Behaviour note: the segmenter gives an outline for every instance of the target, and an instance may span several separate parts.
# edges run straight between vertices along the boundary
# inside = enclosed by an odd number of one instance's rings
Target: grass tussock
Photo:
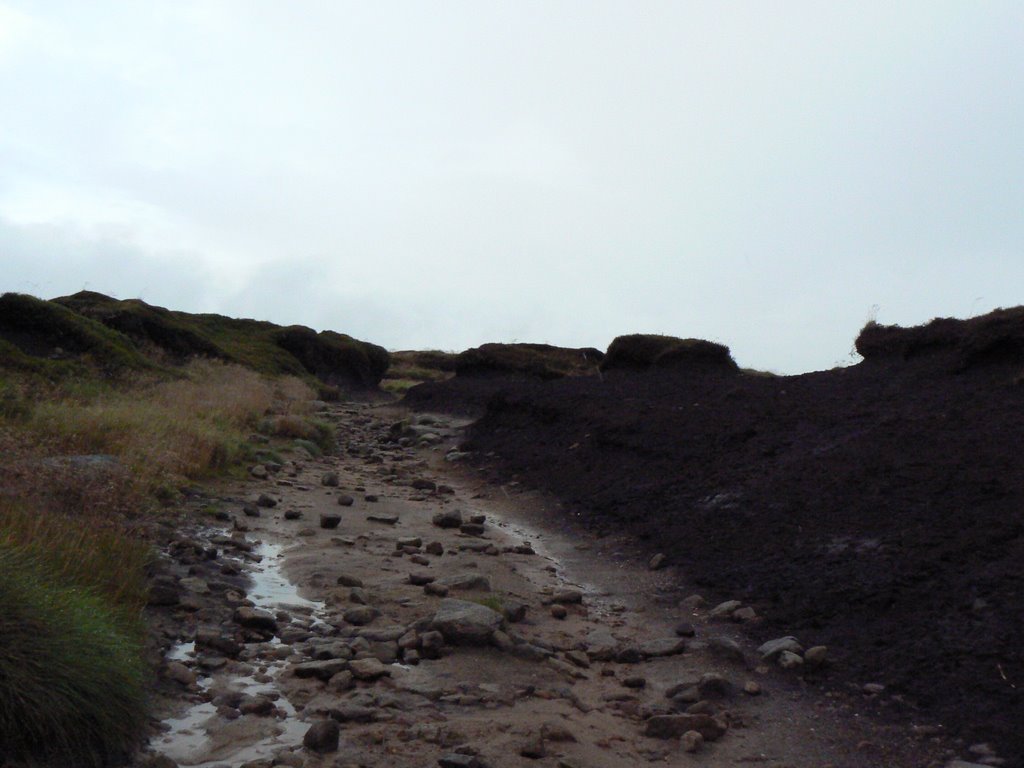
[[[277,435],[312,439],[314,448],[333,442],[333,431],[308,416],[315,391],[297,378],[271,379],[239,366],[207,361],[191,363],[174,379],[149,377],[129,383],[96,377],[68,379],[47,385],[34,375],[0,374],[0,543],[0,765],[51,766],[96,766],[119,764],[141,733],[145,718],[142,612],[147,600],[146,570],[153,553],[145,538],[155,501],[187,480],[221,471],[255,452],[248,439],[263,419],[270,419]],[[264,446],[270,456],[276,445]]]
[[[102,766],[117,762],[133,746],[145,718],[144,673],[139,644],[122,626],[106,601],[84,588],[56,580],[48,569],[24,553],[0,544],[0,688],[0,764]]]

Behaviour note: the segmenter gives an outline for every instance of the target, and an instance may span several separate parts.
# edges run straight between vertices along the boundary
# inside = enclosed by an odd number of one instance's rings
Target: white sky
[[[604,348],[615,335],[643,331],[702,337],[728,344],[740,365],[791,373],[828,368],[847,359],[853,339],[869,317],[905,325],[1024,304],[1024,4],[1016,2],[725,2],[420,0],[416,2],[112,1],[0,2],[0,289],[50,297],[87,289],[189,311],[210,311],[341,331],[393,348],[462,349],[488,341],[534,341]]]

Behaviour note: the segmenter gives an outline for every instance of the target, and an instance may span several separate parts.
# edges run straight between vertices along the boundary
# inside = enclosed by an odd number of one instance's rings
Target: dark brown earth
[[[857,343],[866,360],[853,367],[787,378],[678,367],[541,381],[525,377],[460,377],[413,388],[406,401],[417,409],[481,414],[465,447],[480,467],[560,497],[568,513],[599,532],[631,532],[651,553],[663,552],[688,582],[720,596],[753,603],[767,621],[750,629],[757,640],[793,633],[806,644],[827,644],[835,663],[817,681],[832,689],[877,682],[887,687],[878,702],[881,716],[916,723],[939,722],[967,744],[990,741],[1011,766],[1024,751],[1024,523],[1024,308],[963,322],[943,320],[912,330],[869,325]]]

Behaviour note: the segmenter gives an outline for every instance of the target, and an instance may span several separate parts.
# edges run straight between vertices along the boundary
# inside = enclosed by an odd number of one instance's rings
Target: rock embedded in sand
[[[329,530],[335,529],[339,526],[342,519],[342,515],[335,513],[321,513],[319,523],[321,528]]]
[[[704,736],[698,731],[687,731],[680,737],[680,746],[683,751],[689,753],[696,753],[704,746]]]
[[[445,640],[453,644],[480,645],[488,643],[494,631],[500,629],[504,621],[502,616],[488,607],[472,602],[450,598],[444,598],[441,603],[431,622],[431,628],[440,632]]]
[[[340,478],[338,473],[334,471],[330,471],[323,474],[321,478],[321,485],[329,487],[338,487],[340,484]]]
[[[364,585],[363,581],[359,578],[350,574],[338,574],[336,581],[337,585],[348,587],[363,587]]]
[[[345,494],[340,494],[337,498],[337,504],[341,506],[349,507],[353,506],[355,500],[351,495]]]
[[[379,610],[365,605],[348,609],[344,612],[343,617],[346,622],[358,626],[363,626],[370,623],[381,614]]]
[[[408,580],[410,584],[418,586],[423,586],[435,581],[436,577],[432,574],[423,572],[411,572],[408,576]]]
[[[276,507],[278,502],[272,497],[265,493],[258,496],[256,502],[257,506],[262,507],[271,508]]]

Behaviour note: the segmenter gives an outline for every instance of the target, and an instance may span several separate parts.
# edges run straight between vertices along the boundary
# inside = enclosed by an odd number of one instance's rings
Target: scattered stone
[[[346,670],[350,664],[347,660],[334,658],[325,660],[304,662],[294,665],[291,670],[296,677],[302,679],[314,678],[326,682],[336,675]]]
[[[427,544],[424,550],[426,553],[437,556],[440,556],[444,554],[444,548],[443,543],[436,541]]]
[[[364,496],[364,500],[369,503],[376,503],[379,501],[379,497],[375,494],[367,494]]]
[[[357,577],[349,574],[341,574],[337,576],[336,584],[340,586],[349,587],[357,587],[362,588],[364,585],[363,581]]]
[[[744,685],[744,693],[751,696],[757,696],[761,694],[762,690],[762,687],[757,681],[749,680]]]
[[[260,507],[271,508],[276,507],[278,502],[273,498],[267,494],[260,494],[257,499],[256,504]]]
[[[538,736],[530,739],[522,745],[519,751],[520,755],[529,759],[540,759],[546,756],[546,751],[542,736]]]
[[[255,518],[261,517],[261,509],[255,504],[245,503],[242,508],[243,514],[248,517]]]
[[[438,765],[442,768],[483,768],[483,764],[476,755],[453,753],[443,756],[438,759]]]
[[[645,687],[647,682],[646,677],[635,675],[633,676],[629,676],[622,679],[622,685],[627,688],[636,689],[640,689]]]
[[[723,736],[726,732],[728,727],[724,720],[705,714],[679,714],[675,715],[656,715],[646,720],[645,735],[652,738],[669,739],[679,738],[688,731],[698,731],[706,741],[715,741]]]
[[[340,480],[339,473],[334,471],[325,472],[321,477],[321,485],[329,487],[338,487],[340,484]]]
[[[797,668],[802,666],[804,662],[803,657],[796,653],[787,650],[781,652],[778,656],[777,661],[780,667],[787,670]]]
[[[671,638],[663,638],[651,640],[645,642],[639,646],[639,650],[642,656],[649,658],[665,657],[679,654],[685,652],[687,645],[686,640],[682,638],[675,637]]]
[[[247,696],[240,703],[238,708],[242,715],[254,715],[264,717],[272,714],[275,710],[275,706],[273,701],[265,696],[256,695],[258,696]]]
[[[818,667],[824,665],[827,661],[828,650],[826,646],[820,645],[811,647],[804,652],[803,661],[810,667]]]
[[[348,665],[349,670],[356,679],[366,681],[371,681],[391,674],[390,669],[378,659],[373,657],[351,661]]]
[[[708,615],[712,618],[719,618],[730,617],[734,612],[742,607],[742,603],[737,600],[729,600],[723,602],[712,608]]]
[[[367,521],[389,525],[393,525],[399,522],[400,518],[397,514],[372,514],[367,516]]]
[[[706,601],[704,597],[698,594],[693,594],[681,601],[680,606],[683,610],[696,611],[702,608],[706,605]]]
[[[868,683],[862,686],[863,692],[870,695],[876,695],[885,691],[886,686],[878,683]]]
[[[717,673],[706,673],[701,676],[697,686],[698,692],[701,698],[721,698],[729,696],[732,692],[732,685],[728,679]]]
[[[416,479],[411,482],[411,487],[416,490],[435,491],[437,490],[437,484],[433,481],[425,479]]]
[[[442,633],[444,639],[453,644],[488,644],[493,632],[501,628],[503,617],[488,607],[475,603],[446,597],[441,603],[431,622],[431,628]]]
[[[583,601],[583,595],[580,590],[572,589],[562,589],[554,593],[549,602],[563,604],[581,604]]]
[[[186,687],[190,687],[196,684],[196,674],[181,662],[173,661],[168,663],[164,671],[164,678],[172,680]]]
[[[761,645],[757,650],[762,659],[769,660],[787,651],[794,654],[802,654],[803,648],[795,637],[787,636],[769,641]]]
[[[648,568],[653,571],[661,569],[666,565],[667,557],[662,553],[657,553],[648,561]]]
[[[619,651],[621,644],[607,629],[599,628],[589,633],[585,639],[587,656],[593,661],[605,661],[613,659]]]
[[[680,739],[680,746],[684,752],[691,753],[696,753],[704,746],[704,737],[700,731],[691,730],[683,733]]]
[[[210,589],[208,583],[203,579],[196,577],[184,577],[179,581],[180,586],[190,592],[200,595],[206,595],[210,593]]]
[[[483,524],[473,523],[464,523],[459,527],[461,533],[471,536],[482,536],[485,532],[485,527]]]
[[[322,529],[335,529],[339,526],[342,519],[342,515],[335,513],[324,513],[320,515],[319,524]]]
[[[437,513],[433,516],[432,521],[433,525],[443,528],[458,528],[463,524],[463,520],[461,511],[456,509],[443,511]]]
[[[565,724],[550,721],[542,725],[541,732],[542,740],[559,743],[576,743],[578,740]]]
[[[353,506],[355,500],[351,495],[345,494],[340,494],[337,498],[337,504],[341,506],[349,507]]]
[[[739,644],[731,638],[723,636],[716,636],[708,639],[708,649],[712,654],[722,658],[745,663],[746,659],[743,651]]]
[[[256,465],[251,467],[249,471],[251,476],[258,479],[266,479],[269,475],[268,471],[266,467],[262,465]]]
[[[435,582],[424,585],[424,593],[431,596],[440,597],[445,598],[449,593],[449,588],[442,584]]]
[[[345,611],[343,615],[344,619],[347,623],[359,626],[363,626],[370,623],[380,615],[380,611],[372,607],[363,605],[351,608]]]
[[[399,537],[396,542],[396,549],[402,549],[407,547],[416,548],[420,548],[422,545],[422,539],[419,537],[411,536],[409,537]]]
[[[572,650],[565,652],[564,657],[570,662],[581,668],[585,669],[590,668],[591,665],[589,657],[583,652],[578,650]]]
[[[525,619],[528,607],[525,603],[514,599],[507,599],[502,602],[502,611],[506,619],[510,623],[518,623]]]
[[[235,622],[246,628],[261,631],[276,633],[278,629],[277,621],[273,615],[268,612],[258,609],[245,606],[241,606],[235,610],[233,617]]]
[[[435,581],[436,578],[433,574],[421,572],[411,572],[408,576],[408,580],[410,584],[418,586],[423,586]]]
[[[308,749],[314,752],[321,753],[336,752],[339,746],[340,728],[337,722],[333,720],[323,720],[312,725],[307,731],[303,739],[303,745]]]
[[[476,591],[491,592],[491,586],[488,578],[478,574],[464,573],[444,577],[438,580],[438,584],[442,585],[452,590]]]
[[[755,609],[749,606],[745,606],[737,610],[732,613],[732,619],[739,622],[748,623],[757,620],[758,616]]]
[[[550,612],[552,617],[559,620],[565,619],[569,613],[564,605],[555,603],[550,606]]]
[[[687,638],[694,637],[696,633],[694,625],[690,622],[686,621],[682,621],[676,625],[674,632],[677,636]]]
[[[301,519],[303,515],[299,510],[289,509],[284,514],[284,519],[289,520],[294,520]]]

